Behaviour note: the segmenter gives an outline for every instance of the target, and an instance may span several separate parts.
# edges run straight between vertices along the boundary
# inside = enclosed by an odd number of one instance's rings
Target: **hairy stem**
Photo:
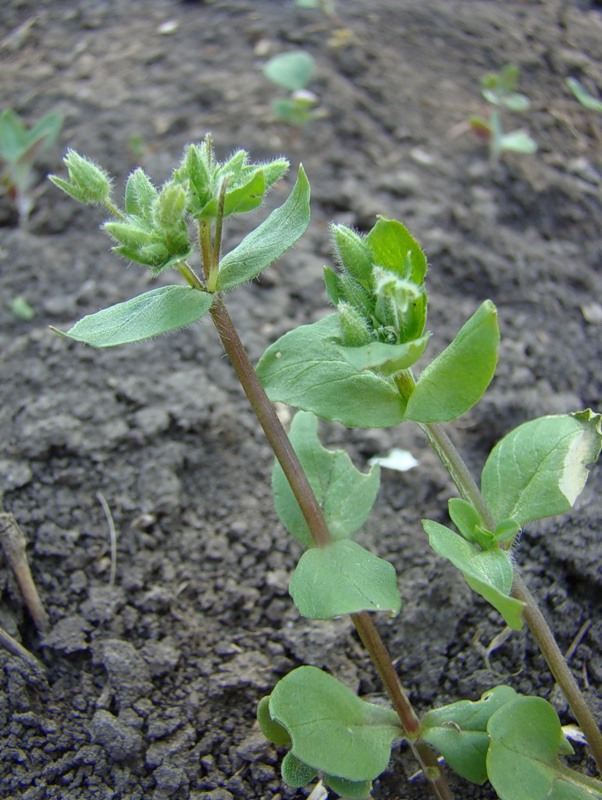
[[[261,385],[228,312],[219,295],[215,295],[210,313],[225,350],[271,447],[289,483],[306,521],[314,540],[318,546],[325,546],[332,540],[320,506],[296,454],[272,404]],[[381,678],[406,734],[435,796],[441,800],[451,800],[452,796],[445,777],[439,768],[435,754],[423,743],[416,742],[420,725],[418,718],[402,687],[391,658],[370,616],[366,611],[350,616]]]

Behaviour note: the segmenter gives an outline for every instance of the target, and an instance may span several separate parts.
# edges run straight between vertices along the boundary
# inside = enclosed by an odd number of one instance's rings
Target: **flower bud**
[[[63,160],[68,170],[70,183],[53,175],[49,178],[55,185],[80,202],[91,205],[104,203],[109,198],[111,191],[111,180],[106,172],[92,161],[79,155],[76,151],[70,149]]]

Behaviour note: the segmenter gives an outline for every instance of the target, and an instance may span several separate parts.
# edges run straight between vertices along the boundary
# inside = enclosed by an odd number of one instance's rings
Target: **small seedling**
[[[20,295],[10,300],[10,308],[11,312],[15,318],[24,321],[29,321],[33,319],[35,315],[35,311],[24,296]]]
[[[336,4],[335,0],[296,0],[296,6],[304,8],[318,9],[322,11],[324,14],[332,19],[336,19]]]
[[[566,81],[569,88],[578,101],[586,108],[590,110],[602,113],[602,101],[597,98],[585,89],[585,87],[576,79],[568,77]]]
[[[512,64],[508,64],[499,72],[488,73],[481,80],[481,92],[486,101],[492,106],[487,119],[476,116],[471,116],[468,121],[476,135],[488,142],[490,158],[493,163],[497,163],[505,152],[511,152],[523,154],[534,154],[537,150],[537,144],[525,130],[518,129],[505,134],[502,123],[501,108],[514,112],[526,112],[530,106],[530,102],[527,96],[516,91],[520,74],[518,67]]]
[[[289,96],[275,99],[272,103],[272,113],[277,120],[296,128],[302,128],[322,113],[317,109],[318,97],[306,88],[315,70],[315,62],[312,56],[304,51],[294,51],[275,56],[265,64],[263,70],[266,77],[278,86],[288,90]]]
[[[462,777],[479,785],[489,782],[502,800],[590,800],[602,797],[602,783],[566,767],[560,758],[572,751],[553,706],[541,698],[524,696],[505,685],[493,687],[478,700],[460,700],[418,716],[402,686],[393,661],[377,631],[370,613],[398,614],[403,604],[393,566],[355,542],[353,538],[368,518],[379,489],[379,466],[360,472],[344,451],[328,450],[319,440],[318,417],[353,427],[388,427],[408,421],[418,424],[453,479],[459,495],[448,500],[449,526],[433,519],[422,522],[431,547],[458,568],[469,586],[497,611],[511,629],[530,628],[591,747],[598,766],[602,767],[602,736],[552,634],[520,576],[512,551],[525,524],[570,510],[582,490],[602,444],[602,416],[589,410],[535,419],[508,433],[491,451],[480,476],[480,489],[441,424],[461,417],[479,401],[493,377],[498,357],[499,334],[495,304],[486,300],[463,325],[451,343],[414,376],[428,346],[426,256],[401,222],[380,217],[366,237],[341,224],[331,228],[338,267],[325,269],[326,290],[336,310],[318,322],[291,330],[266,350],[255,371],[225,307],[225,294],[258,275],[298,241],[309,223],[309,182],[301,167],[289,198],[224,256],[221,251],[224,218],[258,208],[269,188],[287,171],[286,159],[253,165],[242,150],[224,162],[217,161],[209,137],[200,145],[190,145],[172,176],[159,190],[140,168],[129,176],[122,208],[111,199],[112,181],[100,167],[71,151],[65,160],[70,179],[50,178],[78,201],[104,206],[113,217],[103,225],[118,254],[149,269],[153,276],[171,269],[187,283],[165,285],[80,319],[63,337],[100,348],[136,342],[192,324],[208,313],[276,458],[272,479],[275,507],[282,524],[304,549],[288,588],[300,615],[320,621],[349,614],[388,693],[390,708],[363,701],[335,677],[313,666],[301,666],[284,677],[258,705],[258,721],[268,740],[289,750],[282,763],[283,779],[293,787],[305,786],[319,776],[325,785],[346,799],[361,800],[370,797],[372,783],[388,766],[394,741],[404,741],[414,754],[435,798],[449,800],[453,797],[436,752]],[[287,437],[271,401],[281,401],[299,409]],[[201,272],[192,266],[198,253]]]
[[[1,179],[10,199],[16,206],[19,216],[19,225],[25,225],[33,208],[35,200],[33,189],[35,182],[34,163],[39,154],[48,149],[55,143],[62,127],[63,118],[61,112],[52,112],[45,116],[29,130],[17,113],[11,109],[6,109],[0,115],[0,162],[2,166]]]

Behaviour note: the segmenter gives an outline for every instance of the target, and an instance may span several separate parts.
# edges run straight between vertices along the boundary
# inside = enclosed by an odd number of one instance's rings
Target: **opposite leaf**
[[[340,334],[338,315],[332,314],[311,325],[302,326],[286,334],[266,350],[257,367],[259,377],[270,398],[314,413],[318,416],[331,421],[338,421],[351,427],[387,427],[401,423],[404,417],[404,403],[392,381],[367,371],[358,372],[343,356],[338,341]]]
[[[524,604],[509,596],[512,587],[513,573],[512,565],[508,553],[496,547],[484,551],[478,546],[467,541],[450,529],[434,521],[423,520],[423,526],[428,536],[431,547],[460,570],[469,586],[498,610],[512,629],[520,630],[523,624],[522,615]]]
[[[389,762],[392,739],[401,734],[397,715],[390,709],[365,702],[333,677],[314,667],[305,666],[294,670],[278,683],[270,696],[269,707],[271,717],[287,729],[292,739],[292,751],[298,759],[317,770],[354,782],[372,780],[385,770]]]
[[[379,469],[372,468],[367,474],[356,469],[348,455],[343,450],[331,451],[322,446],[317,434],[318,420],[313,414],[298,412],[294,417],[289,436],[318,501],[322,507],[327,524],[333,539],[347,538],[358,530],[365,522],[375,501],[379,486]],[[272,485],[276,510],[283,525],[304,547],[312,547],[313,540],[306,522],[282,469],[276,461],[273,472]]]
[[[506,519],[513,519],[521,526],[531,521],[563,513],[570,509],[583,489],[589,473],[589,466],[597,460],[602,443],[601,416],[588,410],[576,414],[545,416],[525,423],[506,435],[492,450],[482,471],[481,484],[483,494],[496,523]]]
[[[545,699],[534,697],[520,697],[505,705],[491,716],[487,728],[490,738],[490,746],[487,758],[487,769],[490,782],[502,800],[593,800],[602,798],[602,783],[567,768],[558,758],[559,753],[572,752],[563,735],[560,722],[554,709]]]
[[[239,245],[225,256],[220,263],[217,284],[217,291],[227,291],[240,284],[253,279],[295,244],[305,231],[310,221],[310,186],[304,170],[300,167],[296,183],[290,195],[283,205],[272,212],[262,224],[246,236]]]
[[[499,332],[496,308],[492,302],[486,300],[461,329],[448,347],[423,370],[407,404],[406,419],[422,423],[445,422],[461,416],[479,400],[493,377],[497,361],[497,350],[499,342]]]
[[[212,295],[187,287],[174,285],[155,289],[125,302],[112,306],[82,318],[69,331],[64,332],[54,329],[60,335],[99,348],[120,345],[145,340],[182,327],[197,321],[209,311],[212,301]]]
[[[480,700],[476,702],[464,700],[428,712],[422,720],[421,738],[441,753],[454,771],[471,782],[481,785],[487,780],[486,759],[489,743],[487,724],[492,714],[507,703],[517,699],[517,693],[509,686],[498,686],[482,695]]]
[[[337,616],[365,611],[379,611],[386,610],[397,614],[402,606],[395,570],[392,564],[377,557],[353,541],[343,540],[330,545],[309,549],[302,556],[290,582],[289,591],[298,610],[305,617],[312,619],[329,619]]]

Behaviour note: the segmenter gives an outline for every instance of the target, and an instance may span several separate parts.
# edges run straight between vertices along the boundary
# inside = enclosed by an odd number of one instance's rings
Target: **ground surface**
[[[69,145],[99,161],[121,181],[140,162],[158,182],[166,178],[186,143],[212,130],[219,156],[244,146],[258,159],[284,153],[305,164],[313,187],[313,222],[301,243],[260,281],[233,295],[230,308],[254,359],[284,330],[326,313],[320,270],[329,257],[328,220],[370,228],[378,212],[402,219],[420,239],[430,258],[432,353],[436,353],[486,296],[498,303],[503,339],[499,372],[485,399],[453,433],[470,462],[478,468],[496,438],[533,415],[600,406],[602,144],[599,118],[579,106],[563,84],[569,74],[601,87],[602,15],[593,3],[352,0],[338,3],[347,40],[316,13],[268,0],[64,2],[12,0],[0,11],[0,78],[2,105],[11,105],[31,121],[58,107],[67,117],[59,146],[43,157],[39,173],[61,170],[60,156]],[[28,537],[33,572],[52,623],[47,635],[36,633],[5,563],[0,563],[0,625],[46,665],[43,677],[18,658],[0,649],[0,797],[28,800],[302,798],[308,793],[282,787],[278,753],[264,742],[253,723],[255,703],[284,673],[304,662],[327,668],[365,696],[382,690],[348,622],[312,623],[298,619],[286,586],[298,553],[275,519],[268,486],[271,461],[209,323],[136,347],[100,352],[69,344],[49,333],[49,324],[66,327],[82,315],[146,290],[147,274],[111,255],[98,218],[46,185],[26,231],[20,231],[5,199],[0,209],[0,472],[4,509],[14,513]],[[479,694],[500,680],[553,700],[564,722],[571,720],[529,635],[515,635],[486,661],[483,649],[503,627],[498,616],[473,599],[460,576],[426,548],[420,518],[442,519],[451,485],[414,429],[348,432],[333,426],[324,431],[327,441],[347,444],[359,465],[391,445],[409,447],[421,464],[410,473],[384,473],[381,494],[362,541],[396,564],[406,605],[399,619],[378,621],[417,708]],[[598,688],[602,679],[600,532],[602,474],[598,468],[573,513],[525,531],[517,559],[565,648],[592,621],[571,659],[576,676],[602,717]],[[522,120],[540,144],[537,156],[508,158],[497,170],[489,167],[483,145],[461,129],[468,114],[481,112],[478,78],[509,61],[519,65],[534,109]],[[311,51],[319,65],[313,87],[328,115],[293,140],[269,118],[270,88],[259,69],[269,55],[299,46]],[[416,765],[401,748],[373,792],[376,799],[430,797],[421,781],[405,784]],[[109,537],[97,492],[107,498],[118,533],[117,580],[111,587]],[[7,306],[22,294],[35,310],[33,321],[16,320]],[[457,783],[458,798],[492,798],[491,789]],[[228,230],[228,243],[244,232],[244,220]]]

